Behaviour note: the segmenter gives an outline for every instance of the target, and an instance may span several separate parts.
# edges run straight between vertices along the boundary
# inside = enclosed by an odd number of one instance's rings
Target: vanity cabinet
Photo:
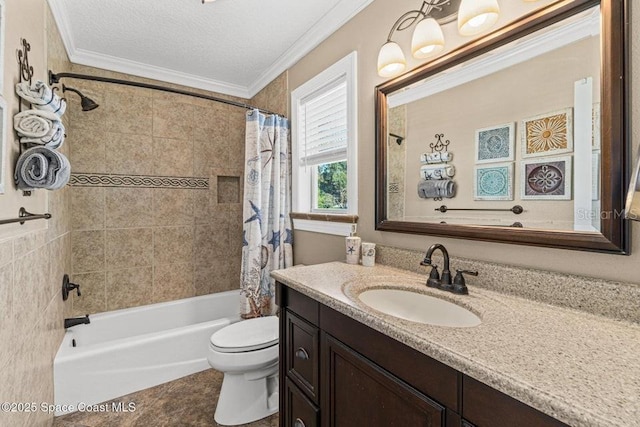
[[[359,427],[420,426],[491,427],[510,426],[529,427],[560,427],[564,424],[421,353],[278,282],[276,298],[280,309],[280,427]]]

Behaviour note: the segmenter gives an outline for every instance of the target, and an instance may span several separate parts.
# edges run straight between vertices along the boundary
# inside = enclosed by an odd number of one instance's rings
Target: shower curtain
[[[275,282],[270,276],[270,271],[292,266],[292,245],[293,235],[289,216],[291,196],[289,142],[289,124],[287,119],[275,115],[265,116],[255,109],[247,113],[246,124],[245,171],[243,211],[243,238],[241,280],[241,317],[250,318],[275,314]]]

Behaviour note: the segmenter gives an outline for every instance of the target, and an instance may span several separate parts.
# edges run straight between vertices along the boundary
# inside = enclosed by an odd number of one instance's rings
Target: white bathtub
[[[239,291],[230,291],[221,293],[91,315],[89,325],[78,325],[67,330],[54,361],[54,397],[57,415],[75,411],[79,406],[95,404],[173,380],[209,368],[206,356],[210,337],[216,330],[239,320]]]

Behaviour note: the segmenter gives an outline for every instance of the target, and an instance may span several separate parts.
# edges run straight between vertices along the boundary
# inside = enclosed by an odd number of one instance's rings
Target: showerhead
[[[81,99],[81,106],[83,111],[90,111],[95,109],[100,106],[96,102],[82,94],[79,90],[72,88],[68,87],[63,84],[62,88],[64,92],[68,91],[73,92],[79,95]]]

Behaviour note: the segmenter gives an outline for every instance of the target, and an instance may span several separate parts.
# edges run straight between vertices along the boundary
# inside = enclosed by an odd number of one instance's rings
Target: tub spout
[[[89,314],[88,316],[88,314],[83,317],[72,318],[68,318],[64,319],[64,327],[65,329],[81,324],[90,324]]]

